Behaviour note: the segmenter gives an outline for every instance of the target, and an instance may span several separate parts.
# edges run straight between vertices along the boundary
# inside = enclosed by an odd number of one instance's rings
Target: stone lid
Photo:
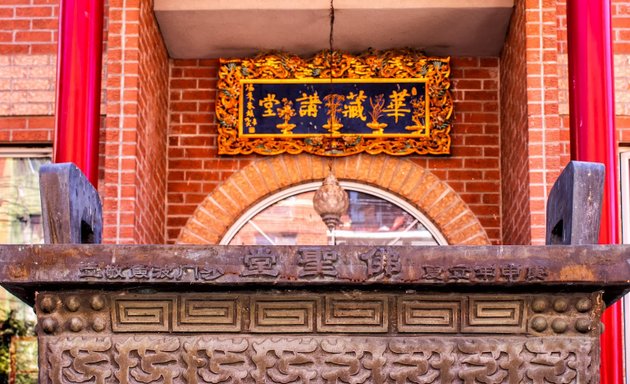
[[[131,287],[172,289],[213,287],[218,290],[242,287],[277,288],[282,287],[297,289],[321,286],[334,286],[351,289],[409,289],[463,291],[477,290],[512,291],[542,291],[550,288],[592,291],[603,289],[607,303],[613,301],[630,287],[630,246],[437,246],[433,247],[299,246],[256,247],[250,246],[110,245],[2,245],[0,249],[0,283],[19,297],[31,303],[35,291],[71,288],[95,288],[111,290]]]

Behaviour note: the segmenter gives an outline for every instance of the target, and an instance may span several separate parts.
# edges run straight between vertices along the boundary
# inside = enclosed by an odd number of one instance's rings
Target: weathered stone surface
[[[547,209],[547,221],[546,244],[572,244],[577,245],[598,243],[605,170],[604,164],[597,163],[571,161],[565,168],[555,183],[549,195]]]
[[[599,362],[596,338],[511,338],[449,337],[435,338],[409,337],[402,339],[382,337],[348,336],[343,338],[312,336],[221,336],[176,336],[168,335],[134,336],[118,335],[104,338],[86,337],[41,337],[40,342],[45,348],[40,361],[43,368],[39,381],[56,384],[92,382],[99,383],[356,383],[558,383],[598,383],[595,369]]]
[[[41,197],[44,234],[46,243],[51,244],[97,244],[101,242],[102,234],[102,207],[98,193],[78,168],[72,163],[42,165],[40,172],[40,191]]]
[[[604,308],[600,293],[546,294],[493,294],[459,293],[444,294],[427,292],[421,294],[388,290],[378,294],[355,290],[323,293],[314,291],[302,291],[289,294],[267,293],[259,291],[196,293],[163,292],[148,294],[121,292],[75,291],[71,293],[44,292],[38,295],[37,308],[41,324],[50,324],[40,329],[47,335],[76,334],[98,334],[104,331],[116,333],[173,333],[332,334],[360,333],[365,334],[472,334],[531,335],[535,336],[554,335],[554,330],[546,326],[559,321],[567,324],[561,334],[598,336],[599,330],[597,320]]]
[[[208,285],[220,287],[270,284],[266,286],[300,287],[313,286],[377,287],[396,286],[459,289],[465,287],[479,290],[509,286],[514,290],[530,290],[553,286],[559,289],[571,284],[575,290],[606,290],[605,299],[609,301],[617,297],[628,288],[630,273],[630,246],[572,246],[543,247],[537,246],[396,247],[339,246],[333,247],[181,246],[50,245],[46,246],[18,246],[2,245],[0,249],[0,283],[26,300],[33,300],[28,288],[62,287],[66,284],[88,284],[119,289],[121,285],[155,284],[183,289]]]

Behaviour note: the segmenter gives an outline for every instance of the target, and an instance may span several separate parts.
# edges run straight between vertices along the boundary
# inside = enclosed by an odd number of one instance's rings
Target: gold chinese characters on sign
[[[274,155],[282,153],[297,154],[303,152],[326,156],[344,156],[364,152],[372,154],[384,153],[392,155],[423,154],[450,154],[450,133],[453,104],[450,92],[450,58],[426,57],[421,52],[410,50],[393,50],[382,52],[370,51],[357,56],[336,52],[324,51],[309,60],[283,53],[268,53],[249,59],[221,59],[216,114],[219,125],[219,154],[252,154]]]

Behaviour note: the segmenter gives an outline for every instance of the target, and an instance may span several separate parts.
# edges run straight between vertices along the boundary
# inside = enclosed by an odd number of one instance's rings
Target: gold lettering
[[[281,102],[276,99],[276,94],[270,93],[263,99],[259,101],[259,106],[261,106],[265,108],[264,113],[263,111],[262,117],[273,117],[277,115],[273,109],[273,107]]]
[[[342,113],[346,118],[357,118],[363,121],[366,121],[366,117],[364,114],[364,109],[363,102],[368,98],[361,89],[358,94],[351,92],[346,98],[346,100],[350,100],[350,102],[344,106]]]
[[[409,95],[406,88],[400,92],[394,91],[392,93],[389,97],[390,101],[386,109],[382,110],[388,115],[386,116],[394,117],[396,123],[398,123],[398,118],[403,116],[407,113],[411,112],[411,110],[405,107],[407,106],[405,100]]]
[[[322,104],[317,92],[312,95],[308,95],[307,93],[303,93],[301,98],[296,99],[297,102],[300,102],[299,115],[302,117],[307,116],[316,118],[318,114],[319,105]]]

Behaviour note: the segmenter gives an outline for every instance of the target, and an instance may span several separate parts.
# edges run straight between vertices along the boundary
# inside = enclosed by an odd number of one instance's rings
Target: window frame
[[[382,189],[369,185],[352,181],[339,181],[340,185],[345,189],[369,194],[387,201],[401,208],[419,221],[429,232],[432,235],[439,245],[448,245],[448,241],[435,225],[420,211],[408,202],[393,194]],[[273,194],[260,201],[251,207],[234,222],[226,232],[219,243],[221,245],[228,245],[237,233],[253,218],[259,213],[281,200],[301,193],[315,191],[321,186],[321,182],[317,181],[298,185],[284,189]]]

